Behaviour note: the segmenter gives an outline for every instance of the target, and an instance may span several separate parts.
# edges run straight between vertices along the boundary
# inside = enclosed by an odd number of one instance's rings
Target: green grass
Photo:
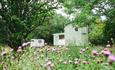
[[[46,60],[50,60],[52,62],[53,66],[50,68],[53,70],[115,70],[115,62],[111,65],[106,65],[105,63],[109,62],[108,61],[108,59],[103,56],[98,56],[94,58],[91,54],[92,50],[97,50],[99,53],[103,48],[104,47],[100,47],[96,48],[98,47],[84,46],[85,47],[80,46],[76,46],[60,47],[62,48],[56,47],[50,47],[47,46],[43,48],[34,48],[28,47],[23,50],[24,51],[20,53],[12,52],[7,53],[5,56],[0,56],[0,70],[5,70],[3,69],[10,70],[47,70],[45,66],[44,68],[44,64],[46,63]],[[79,64],[75,64],[74,62],[75,62],[75,58],[78,58],[79,60]],[[84,49],[86,50],[81,54],[79,52],[81,48]],[[115,53],[115,49],[111,48],[109,48],[113,51],[113,55]],[[97,63],[97,60],[102,60],[102,63]],[[83,61],[86,61],[90,63],[88,64],[84,64]],[[72,63],[67,62],[70,60],[74,61]],[[65,61],[68,63],[66,64],[62,63]],[[52,51],[52,48],[55,49],[53,48],[57,49]],[[14,59],[11,58],[14,57]],[[47,50],[48,49],[50,50]]]

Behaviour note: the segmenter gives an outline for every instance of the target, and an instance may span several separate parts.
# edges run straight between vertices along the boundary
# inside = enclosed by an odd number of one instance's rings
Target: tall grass
[[[51,69],[54,70],[115,70],[115,63],[111,65],[107,65],[105,64],[109,61],[103,56],[100,56],[92,57],[91,53],[93,49],[94,49],[96,48],[89,46],[75,46],[69,45],[71,46],[63,47],[49,47],[47,46],[43,48],[33,48],[29,47],[25,48],[22,52],[18,53],[13,51],[14,52],[10,52],[3,56],[0,56],[0,70],[6,70],[4,69],[9,70],[47,70],[47,69],[44,65],[48,59],[49,60],[53,63],[53,65]],[[77,64],[75,64],[75,59],[79,59],[79,63]],[[82,53],[80,53],[81,48],[86,50]],[[102,60],[102,63],[97,63],[97,60]],[[89,62],[88,64],[84,64],[83,62],[85,61]],[[99,53],[100,51],[100,49],[96,49]],[[70,60],[73,62],[69,63],[69,61]],[[64,63],[65,62],[67,63]]]

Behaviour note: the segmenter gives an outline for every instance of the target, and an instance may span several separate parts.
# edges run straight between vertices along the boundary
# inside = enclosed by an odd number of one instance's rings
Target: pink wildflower
[[[81,54],[84,52],[82,51],[78,52]]]
[[[4,56],[6,53],[4,50],[1,54],[1,56]]]
[[[20,46],[19,45],[17,52],[20,53],[22,51],[22,47]]]
[[[47,61],[47,65],[49,66],[53,63],[51,61]]]
[[[79,62],[77,61],[73,62],[76,64],[79,64]]]
[[[65,48],[66,51],[68,51],[68,48]]]
[[[65,61],[63,61],[63,64],[67,64],[67,62]]]
[[[109,60],[115,62],[115,56],[114,55],[110,55],[108,58]]]
[[[107,57],[112,53],[109,51],[102,51],[103,54]]]
[[[96,56],[98,55],[98,52],[95,50],[93,50],[92,53],[95,57]]]

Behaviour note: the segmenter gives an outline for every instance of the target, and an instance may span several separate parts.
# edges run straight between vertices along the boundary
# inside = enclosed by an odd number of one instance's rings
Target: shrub
[[[91,26],[91,30],[89,34],[89,38],[90,42],[96,45],[100,44],[104,44],[105,42],[104,30],[105,24],[103,23],[99,23],[95,24],[92,24]]]

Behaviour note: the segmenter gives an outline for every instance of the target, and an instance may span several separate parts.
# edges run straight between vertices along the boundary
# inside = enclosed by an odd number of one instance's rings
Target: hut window
[[[59,39],[64,39],[64,35],[59,35]]]
[[[78,31],[78,27],[75,27],[75,31]]]
[[[86,33],[82,33],[82,35],[86,35]]]
[[[40,40],[38,40],[38,43],[42,43],[42,41]]]

